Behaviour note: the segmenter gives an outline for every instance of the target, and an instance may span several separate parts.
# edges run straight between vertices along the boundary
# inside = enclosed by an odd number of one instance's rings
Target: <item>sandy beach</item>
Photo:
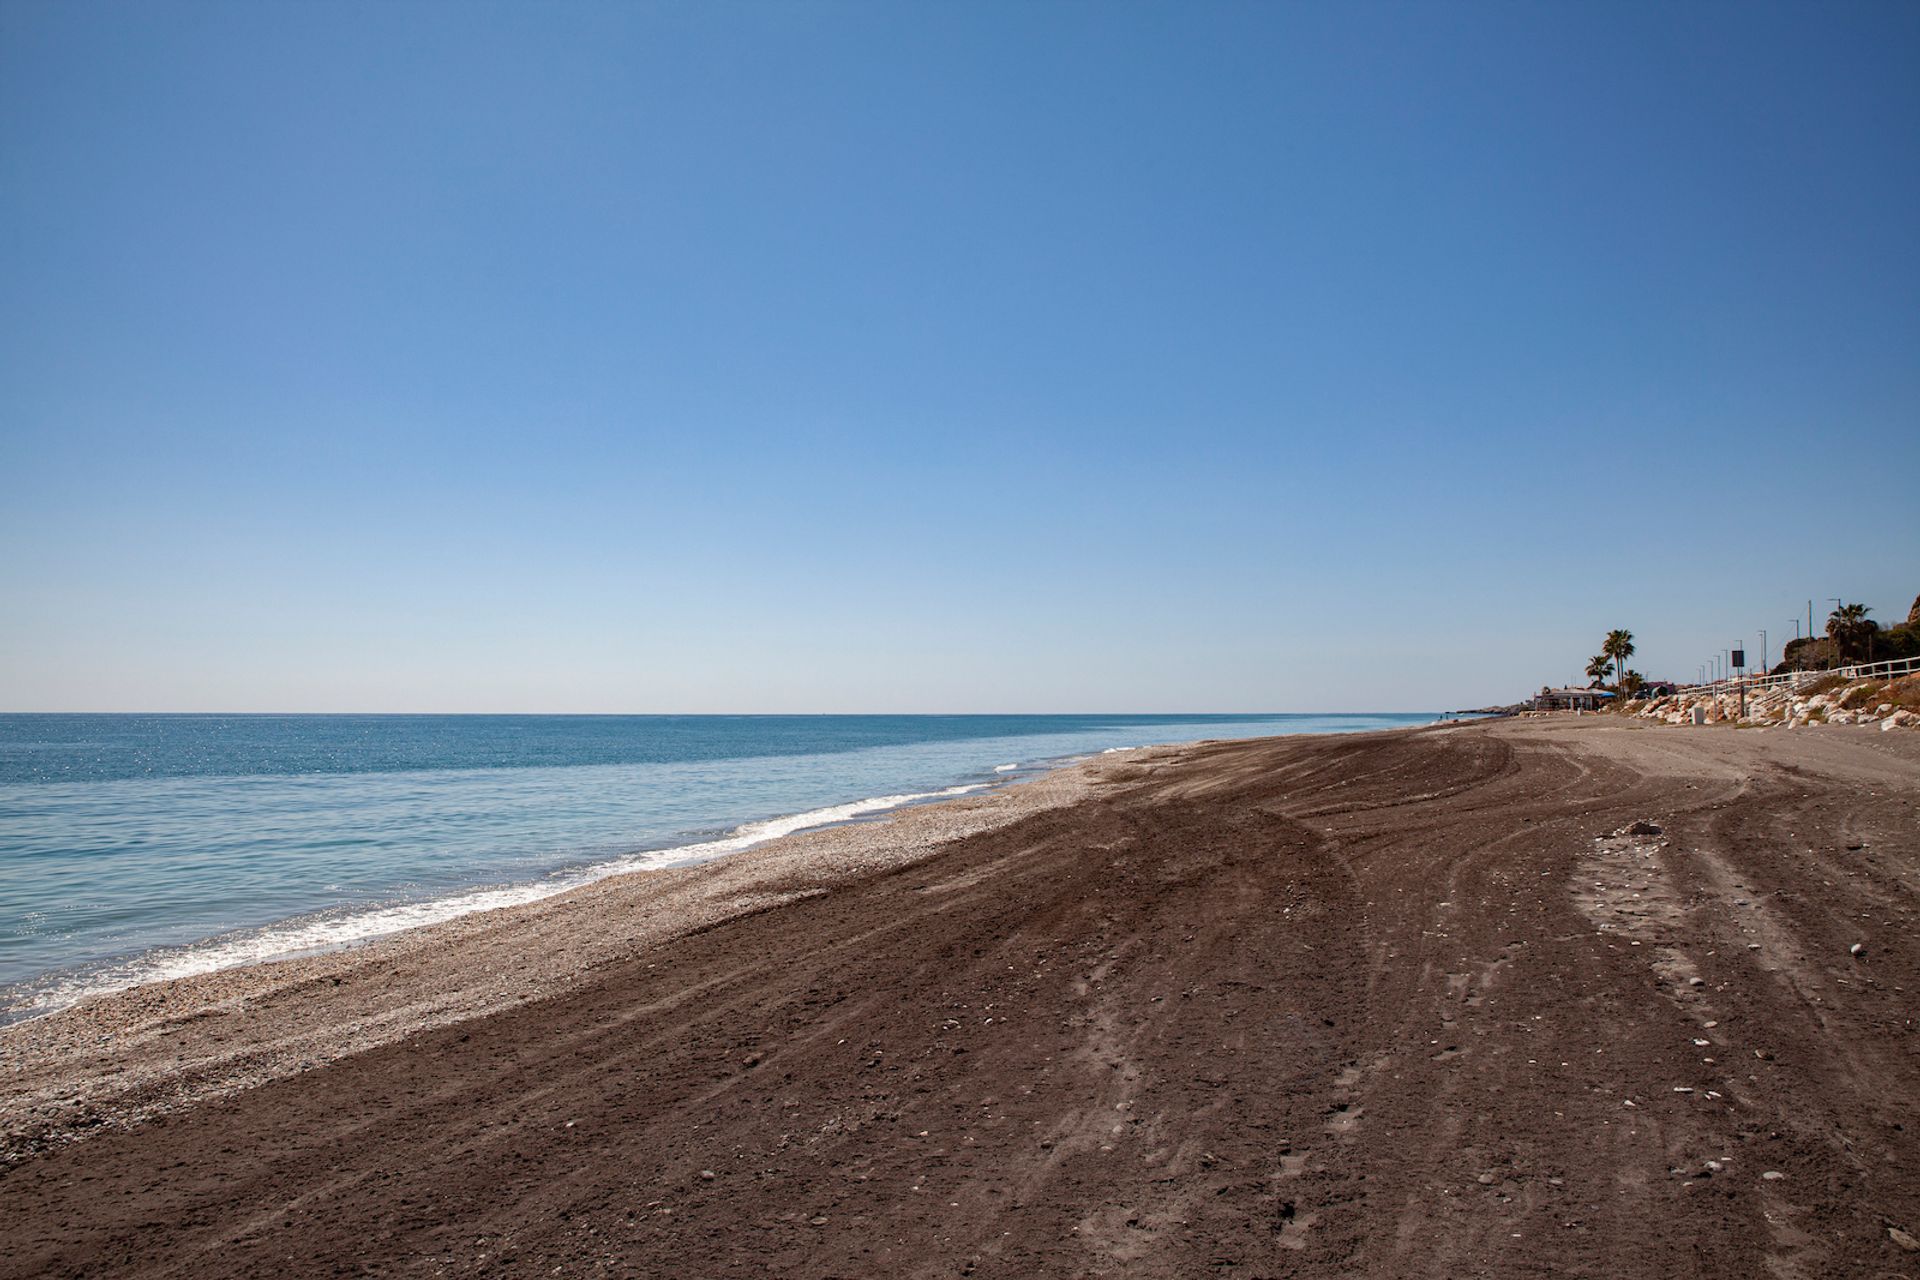
[[[1178,1276],[1920,1276],[1920,952],[1920,733],[1680,729],[1590,717],[1207,744],[1107,756],[1018,787],[769,844],[704,867],[633,876],[342,952],[135,989],[0,1031],[1,1275]]]

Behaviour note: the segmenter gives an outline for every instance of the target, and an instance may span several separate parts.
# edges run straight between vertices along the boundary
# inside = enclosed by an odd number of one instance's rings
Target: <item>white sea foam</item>
[[[997,774],[1006,773],[1016,770],[1019,766],[1018,762],[1012,762],[995,766],[993,771]]]
[[[537,881],[479,888],[423,901],[299,918],[178,948],[160,948],[107,967],[91,969],[0,1004],[0,1019],[57,1011],[87,997],[149,983],[193,976],[233,967],[325,951],[468,915],[538,901],[615,875],[702,863],[787,835],[857,819],[907,805],[955,797],[984,789],[987,783],[954,786],[931,792],[880,796],[746,824],[717,839],[630,854],[591,865],[559,871]]]

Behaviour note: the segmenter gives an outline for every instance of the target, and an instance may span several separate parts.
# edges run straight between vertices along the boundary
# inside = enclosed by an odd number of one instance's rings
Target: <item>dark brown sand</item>
[[[1181,1276],[1920,1276],[1920,1057],[1920,733],[1643,728],[1603,717],[1212,745],[1114,759],[1019,799],[999,798],[744,863],[601,889],[583,899],[294,967],[127,997],[0,1033],[11,1166],[0,1177],[0,1275]],[[522,959],[525,979],[460,979],[479,957]],[[677,894],[702,908],[680,926],[656,909]],[[875,842],[858,858],[830,852],[852,838]],[[1643,818],[1663,832],[1613,835]]]

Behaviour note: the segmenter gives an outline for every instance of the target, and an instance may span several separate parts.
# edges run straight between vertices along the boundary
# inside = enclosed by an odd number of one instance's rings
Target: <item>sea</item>
[[[0,715],[0,1023],[49,1012],[101,991],[338,947],[465,914],[531,901],[610,875],[704,862],[798,830],[873,818],[900,807],[1016,784],[1058,764],[1116,749],[1205,739],[1356,731],[1428,723],[1431,713],[1346,715],[806,715],[800,716]]]

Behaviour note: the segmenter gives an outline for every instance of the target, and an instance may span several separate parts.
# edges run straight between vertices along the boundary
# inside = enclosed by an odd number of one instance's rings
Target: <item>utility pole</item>
[[[1767,652],[1767,631],[1761,628],[1758,633],[1761,641],[1761,659],[1760,668],[1764,675],[1768,669]]]

